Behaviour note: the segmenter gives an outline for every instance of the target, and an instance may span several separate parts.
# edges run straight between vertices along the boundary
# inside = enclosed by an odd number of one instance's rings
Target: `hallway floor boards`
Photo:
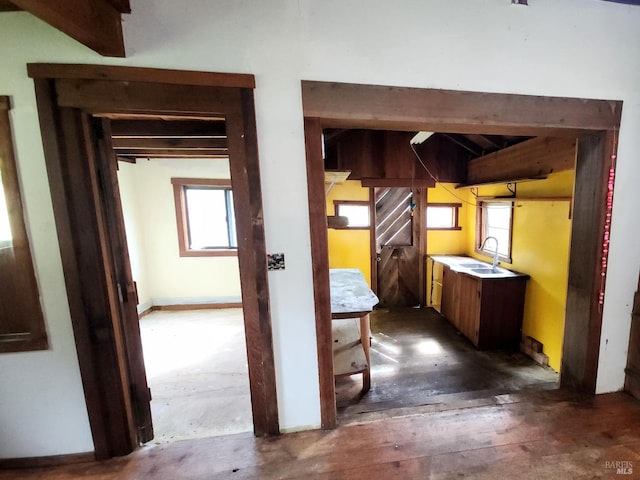
[[[549,479],[638,478],[640,471],[640,403],[624,393],[588,397],[564,390],[542,391],[527,390],[513,394],[496,396],[492,405],[473,406],[387,419],[359,425],[342,426],[332,431],[306,431],[273,438],[256,438],[249,433],[177,442],[143,448],[128,456],[107,461],[54,468],[0,472],[0,480],[67,480],[79,478],[94,480],[130,479],[176,480],[261,479],[349,480],[408,479]],[[632,468],[631,475],[618,475],[616,468],[623,465]]]

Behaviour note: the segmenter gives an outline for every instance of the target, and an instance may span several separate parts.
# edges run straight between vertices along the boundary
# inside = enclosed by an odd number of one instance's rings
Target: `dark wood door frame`
[[[302,81],[302,92],[305,133],[310,224],[320,390],[322,428],[335,428],[337,421],[331,340],[326,217],[323,184],[324,180],[321,135],[324,128],[370,129],[540,136],[578,136],[578,148],[567,303],[565,337],[572,337],[563,347],[562,383],[591,393],[595,391],[602,318],[598,295],[601,282],[601,257],[606,209],[606,194],[611,152],[615,147],[613,133],[619,129],[622,106],[622,101],[598,100],[454,91],[325,82]]]
[[[114,270],[108,256],[115,233],[106,232],[98,211],[106,200],[96,182],[91,150],[91,135],[87,133],[87,120],[90,116],[173,118],[224,118],[226,124],[238,240],[238,249],[254,428],[255,435],[278,434],[279,430],[261,193],[253,92],[254,76],[88,65],[29,64],[28,73],[34,79],[48,174],[71,315],[96,457],[103,458],[129,453],[138,446],[136,415],[131,396],[132,380],[127,368],[126,341],[109,286],[109,277]]]

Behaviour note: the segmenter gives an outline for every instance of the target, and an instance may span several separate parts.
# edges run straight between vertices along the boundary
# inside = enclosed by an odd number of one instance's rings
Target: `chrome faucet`
[[[486,244],[489,239],[492,239],[495,243],[495,250],[493,255],[492,268],[495,270],[498,265],[498,241],[496,237],[491,236],[487,236],[484,240],[480,248],[480,250],[484,252],[484,249]]]

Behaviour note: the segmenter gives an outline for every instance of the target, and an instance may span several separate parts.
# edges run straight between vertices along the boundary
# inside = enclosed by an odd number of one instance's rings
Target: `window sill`
[[[461,225],[456,227],[429,227],[425,230],[430,231],[461,231],[462,229]]]
[[[369,226],[365,226],[359,227],[361,226],[356,227],[356,226],[351,227],[349,226],[345,227],[335,226],[337,227],[332,227],[332,229],[337,230],[370,230],[370,228]]]

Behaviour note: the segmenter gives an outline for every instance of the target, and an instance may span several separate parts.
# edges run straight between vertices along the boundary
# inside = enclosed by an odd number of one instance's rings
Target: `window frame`
[[[2,188],[5,196],[12,238],[11,242],[12,258],[6,272],[20,287],[15,293],[12,303],[15,307],[11,311],[15,332],[0,334],[0,353],[5,353],[47,350],[49,346],[38,286],[26,226],[12,136],[9,112],[10,108],[10,97],[0,95],[0,165]],[[0,318],[5,314],[0,312]]]
[[[369,226],[339,226],[333,227],[334,229],[351,230],[370,230],[373,221],[372,214],[371,202],[368,200],[334,200],[334,213],[336,216],[340,216],[339,210],[342,205],[347,205],[366,206],[369,211]]]
[[[232,196],[232,185],[230,180],[226,179],[190,178],[171,178],[171,182],[173,186],[176,216],[179,250],[180,257],[206,257],[237,256],[237,246],[228,248],[224,247],[219,248],[193,249],[189,247],[189,229],[187,213],[187,207],[185,191],[187,187],[202,187],[229,191]],[[228,207],[227,201],[227,214],[229,214]],[[235,217],[233,220],[235,226]]]
[[[486,205],[495,204],[510,204],[509,237],[508,254],[507,256],[498,254],[498,260],[508,263],[512,263],[513,243],[514,200],[507,198],[501,199],[488,199],[478,200],[476,207],[476,221],[475,244],[475,252],[482,255],[489,256],[494,255],[491,252],[479,249],[480,248],[485,237],[486,227]]]
[[[462,203],[441,203],[427,203],[425,210],[425,227],[427,231],[458,231],[462,230],[459,221],[459,213]],[[454,209],[453,213],[454,225],[453,227],[428,227],[428,211],[429,207],[436,207],[444,208],[446,207]]]

